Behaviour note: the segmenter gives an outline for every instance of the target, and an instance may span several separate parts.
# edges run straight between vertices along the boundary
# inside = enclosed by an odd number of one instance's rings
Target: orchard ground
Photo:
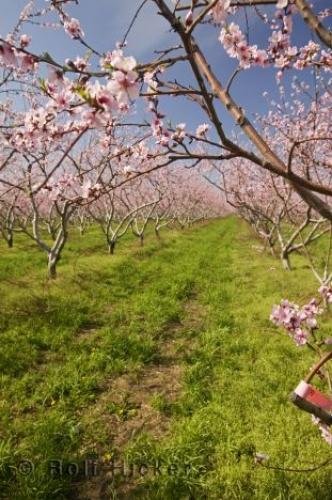
[[[291,272],[283,271],[278,261],[264,253],[246,225],[234,216],[197,225],[187,231],[165,230],[160,242],[150,233],[143,249],[130,236],[120,243],[114,256],[108,255],[98,228],[90,227],[82,238],[73,228],[54,282],[46,280],[45,256],[25,237],[17,235],[13,250],[1,243],[1,337],[0,354],[1,394],[0,497],[8,499],[142,498],[151,499],[195,498],[228,499],[332,499],[331,465],[312,472],[290,472],[268,469],[254,463],[253,454],[258,451],[267,455],[271,466],[301,469],[311,468],[329,458],[332,452],[306,414],[291,405],[288,396],[312,363],[310,351],[296,346],[268,320],[272,305],[285,298],[302,303],[316,294],[317,285],[301,255],[293,258],[295,269]],[[80,467],[89,459],[89,475]],[[331,324],[323,317],[322,322],[327,332]],[[91,477],[94,459],[97,476]],[[119,469],[111,471],[112,461]]]

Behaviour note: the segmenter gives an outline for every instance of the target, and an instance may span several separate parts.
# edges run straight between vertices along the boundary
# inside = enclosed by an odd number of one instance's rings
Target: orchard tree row
[[[107,158],[96,158],[91,150],[85,152],[75,162],[74,157],[66,169],[68,159],[45,184],[42,189],[32,190],[31,185],[42,181],[47,175],[46,169],[36,172],[34,176],[15,165],[16,174],[9,189],[3,186],[0,195],[0,229],[3,239],[11,249],[13,246],[16,233],[23,233],[34,241],[47,257],[49,278],[55,278],[57,265],[68,238],[70,228],[74,227],[83,235],[87,226],[93,223],[99,226],[110,254],[114,253],[117,243],[129,230],[137,237],[142,246],[148,225],[153,225],[156,236],[160,239],[160,232],[163,227],[176,225],[182,229],[196,222],[224,215],[226,208],[222,198],[214,188],[205,181],[200,173],[195,170],[188,171],[185,167],[152,172],[144,177],[134,175],[125,158],[123,163],[119,157],[112,168]],[[111,183],[117,171],[123,173],[124,168],[128,179],[118,189],[111,189]],[[91,169],[91,174],[85,174],[83,182],[79,165],[88,165]],[[98,177],[98,183],[92,179],[99,172],[103,172]],[[96,164],[97,169],[93,167],[93,159]],[[132,156],[130,162],[135,164]]]

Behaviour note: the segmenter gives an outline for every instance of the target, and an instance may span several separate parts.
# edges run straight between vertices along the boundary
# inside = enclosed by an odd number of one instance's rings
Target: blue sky
[[[67,10],[71,15],[80,19],[88,43],[101,52],[113,49],[117,41],[121,40],[141,0],[80,0],[79,6],[67,6]],[[128,39],[127,53],[135,56],[140,63],[150,60],[154,50],[163,47],[173,45],[175,41],[174,35],[170,34],[168,26],[156,12],[156,7],[152,2],[148,2],[138,19]],[[266,101],[262,97],[263,91],[267,89],[273,96],[276,91],[275,70],[254,69],[241,73],[232,88],[233,95],[244,108],[248,109],[249,118],[256,112],[262,113],[266,112]],[[61,62],[67,57],[74,57],[78,54],[82,54],[82,49],[78,43],[71,40],[61,31],[55,31],[33,26],[24,31],[33,35],[32,49],[37,53],[47,51]],[[227,81],[235,65],[233,60],[229,59],[218,41],[218,31],[205,26],[200,29],[198,37],[213,67],[223,83]],[[204,116],[196,105],[185,103],[184,99],[168,99],[163,106],[174,123],[185,122],[193,129],[204,120]],[[12,28],[22,7],[26,4],[26,0],[1,0],[2,12],[0,19],[0,32],[3,36]],[[257,21],[248,10],[251,21],[250,31],[251,41],[264,46],[268,33],[262,23]],[[301,20],[295,24],[296,41],[307,41],[310,33]],[[186,67],[183,63],[171,75],[187,83],[193,81]],[[219,108],[222,121],[228,130],[234,127],[225,110]],[[330,7],[330,1],[318,0],[314,2],[317,9]],[[310,74],[301,72],[298,77],[310,80]],[[237,21],[244,25],[244,15]],[[286,75],[285,82],[289,81],[292,75]],[[38,0],[40,5],[45,6],[44,0]]]

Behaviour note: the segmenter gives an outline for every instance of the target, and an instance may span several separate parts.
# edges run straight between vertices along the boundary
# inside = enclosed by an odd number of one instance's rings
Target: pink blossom
[[[206,134],[210,127],[208,124],[204,123],[200,125],[199,125],[196,130],[196,136],[203,138]]]
[[[71,19],[66,19],[64,22],[64,28],[66,32],[70,37],[74,39],[83,38],[84,34],[84,33],[81,28],[79,20],[75,18],[69,18]]]
[[[170,140],[170,136],[169,132],[165,129],[163,125],[163,121],[159,118],[156,118],[152,121],[151,126],[152,132],[154,137],[157,139],[157,143],[161,144],[163,146],[168,146]]]
[[[186,135],[185,130],[186,125],[185,123],[181,123],[177,125],[175,131],[172,135],[171,138],[179,142],[182,142]]]
[[[302,307],[301,312],[301,319],[306,321],[314,319],[316,315],[321,314],[322,310],[319,308],[317,300],[314,297],[310,302]]]
[[[20,38],[20,45],[22,48],[26,48],[31,42],[31,37],[25,34],[22,34]]]
[[[10,45],[5,43],[6,44],[1,45],[0,48],[0,64],[10,68],[15,68],[17,65],[17,59],[14,50]]]
[[[169,142],[169,135],[165,133],[162,136],[161,134],[159,141],[156,141],[163,146],[168,146]]]
[[[278,326],[284,327],[289,335],[291,336],[298,346],[306,345],[311,331],[317,327],[316,315],[320,314],[321,312],[316,299],[312,299],[309,303],[305,305],[300,309],[298,305],[291,303],[287,300],[282,300],[279,306],[274,306],[270,318],[271,321]]]
[[[84,71],[85,71],[88,65],[87,61],[81,57],[75,57],[77,58],[73,61],[69,60],[66,60],[66,64],[69,66],[73,66],[78,70],[83,72]]]
[[[289,44],[289,35],[285,34],[280,31],[273,31],[271,36],[269,37],[269,41],[270,43],[269,48],[271,51],[276,53],[283,49],[287,48]]]
[[[222,24],[224,23],[226,19],[228,14],[229,14],[231,9],[230,10],[231,1],[229,0],[219,0],[215,6],[211,9],[211,13],[213,17],[214,22],[218,24]]]
[[[326,69],[328,68],[332,68],[332,53],[324,50],[322,50],[321,53],[321,57],[320,62]]]
[[[127,104],[128,100],[132,100],[139,96],[139,91],[137,81],[138,76],[136,72],[130,70],[125,73],[122,71],[114,71],[112,75],[112,79],[108,82],[107,87],[110,92],[116,97],[117,101],[121,104]]]
[[[53,96],[56,106],[57,110],[63,110],[69,107],[70,104],[72,99],[72,94],[67,91],[63,91],[58,93],[57,93]]]
[[[238,25],[232,22],[226,28],[222,28],[219,36],[219,40],[224,47],[228,54],[232,57],[236,57],[237,53],[237,46],[241,43],[239,42],[245,43],[245,39]]]
[[[37,129],[42,129],[47,123],[49,118],[51,117],[48,111],[44,108],[39,108],[37,109],[33,109],[27,112],[25,118],[25,125],[27,130],[29,131],[33,131]]]
[[[308,332],[299,328],[295,330],[294,336],[294,340],[298,346],[302,346],[306,344],[308,339]]]
[[[104,57],[103,56],[100,60],[100,65],[102,69],[107,70],[108,70],[111,65],[112,53],[113,52],[107,52]]]
[[[24,73],[35,71],[37,66],[37,62],[33,56],[29,54],[23,54],[25,53],[21,54],[19,58],[20,62],[20,65],[19,70]]]
[[[81,130],[83,130],[87,127],[104,127],[111,117],[102,112],[97,112],[97,110],[88,109],[90,110],[86,110],[81,113],[81,121],[78,125]]]
[[[265,50],[257,49],[252,48],[252,58],[254,63],[258,66],[264,67],[265,66],[268,64],[269,60],[267,52]]]
[[[49,73],[47,80],[45,82],[47,86],[49,91],[52,92],[52,89],[62,88],[64,85],[64,77],[62,72],[52,69]]]
[[[293,57],[297,55],[298,51],[297,47],[295,46],[291,47],[288,47],[286,51],[286,53],[289,57]]]
[[[289,66],[289,62],[288,58],[283,55],[281,55],[275,59],[275,67],[284,69],[285,67]]]
[[[133,56],[125,57],[124,58],[123,51],[119,49],[114,51],[110,54],[109,59],[110,63],[114,69],[119,70],[125,73],[133,71],[137,65],[136,59]]]
[[[95,99],[97,105],[104,109],[106,111],[110,111],[118,106],[117,105],[114,96],[109,87],[109,85],[103,86],[97,80],[94,84],[90,84],[87,88],[91,96],[91,97]]]
[[[229,56],[233,58],[237,58],[241,67],[244,68],[249,68],[252,64],[262,66],[266,66],[269,60],[268,53],[264,50],[258,49],[256,45],[251,46],[247,44],[246,39],[238,25],[232,23],[224,28],[223,27],[220,33],[219,39]]]

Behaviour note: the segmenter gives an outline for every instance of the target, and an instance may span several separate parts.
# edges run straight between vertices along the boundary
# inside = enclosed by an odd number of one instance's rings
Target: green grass
[[[51,477],[48,460],[61,459],[64,464],[89,457],[111,456],[117,451],[107,422],[114,418],[119,426],[129,425],[137,413],[127,394],[119,402],[112,392],[112,382],[126,376],[136,377],[162,366],[168,340],[174,341],[173,362],[182,367],[181,391],[173,401],[162,391],[151,393],[150,406],[170,426],[161,435],[143,428],[130,437],[122,448],[123,459],[130,464],[162,464],[161,473],[136,480],[126,498],[297,499],[332,499],[331,467],[326,467],[309,474],[267,470],[253,464],[252,453],[258,451],[269,454],[271,465],[304,468],[322,462],[330,456],[330,449],[321,439],[309,416],[294,408],[288,401],[288,395],[311,364],[310,352],[297,347],[269,322],[270,307],[284,297],[301,303],[314,295],[317,286],[302,257],[292,256],[295,269],[289,273],[282,270],[278,261],[257,251],[258,243],[244,224],[234,217],[201,225],[185,231],[166,231],[160,243],[150,234],[143,249],[130,237],[121,241],[114,256],[109,256],[97,228],[91,228],[82,239],[73,231],[58,269],[56,282],[47,282],[45,256],[20,235],[10,251],[1,241],[0,289],[1,297],[0,336],[0,497],[18,500],[76,498],[75,481],[67,475]],[[34,473],[25,475],[16,467],[26,458],[34,463]],[[122,496],[121,477],[110,489],[113,497]],[[324,317],[324,330],[332,324]]]

